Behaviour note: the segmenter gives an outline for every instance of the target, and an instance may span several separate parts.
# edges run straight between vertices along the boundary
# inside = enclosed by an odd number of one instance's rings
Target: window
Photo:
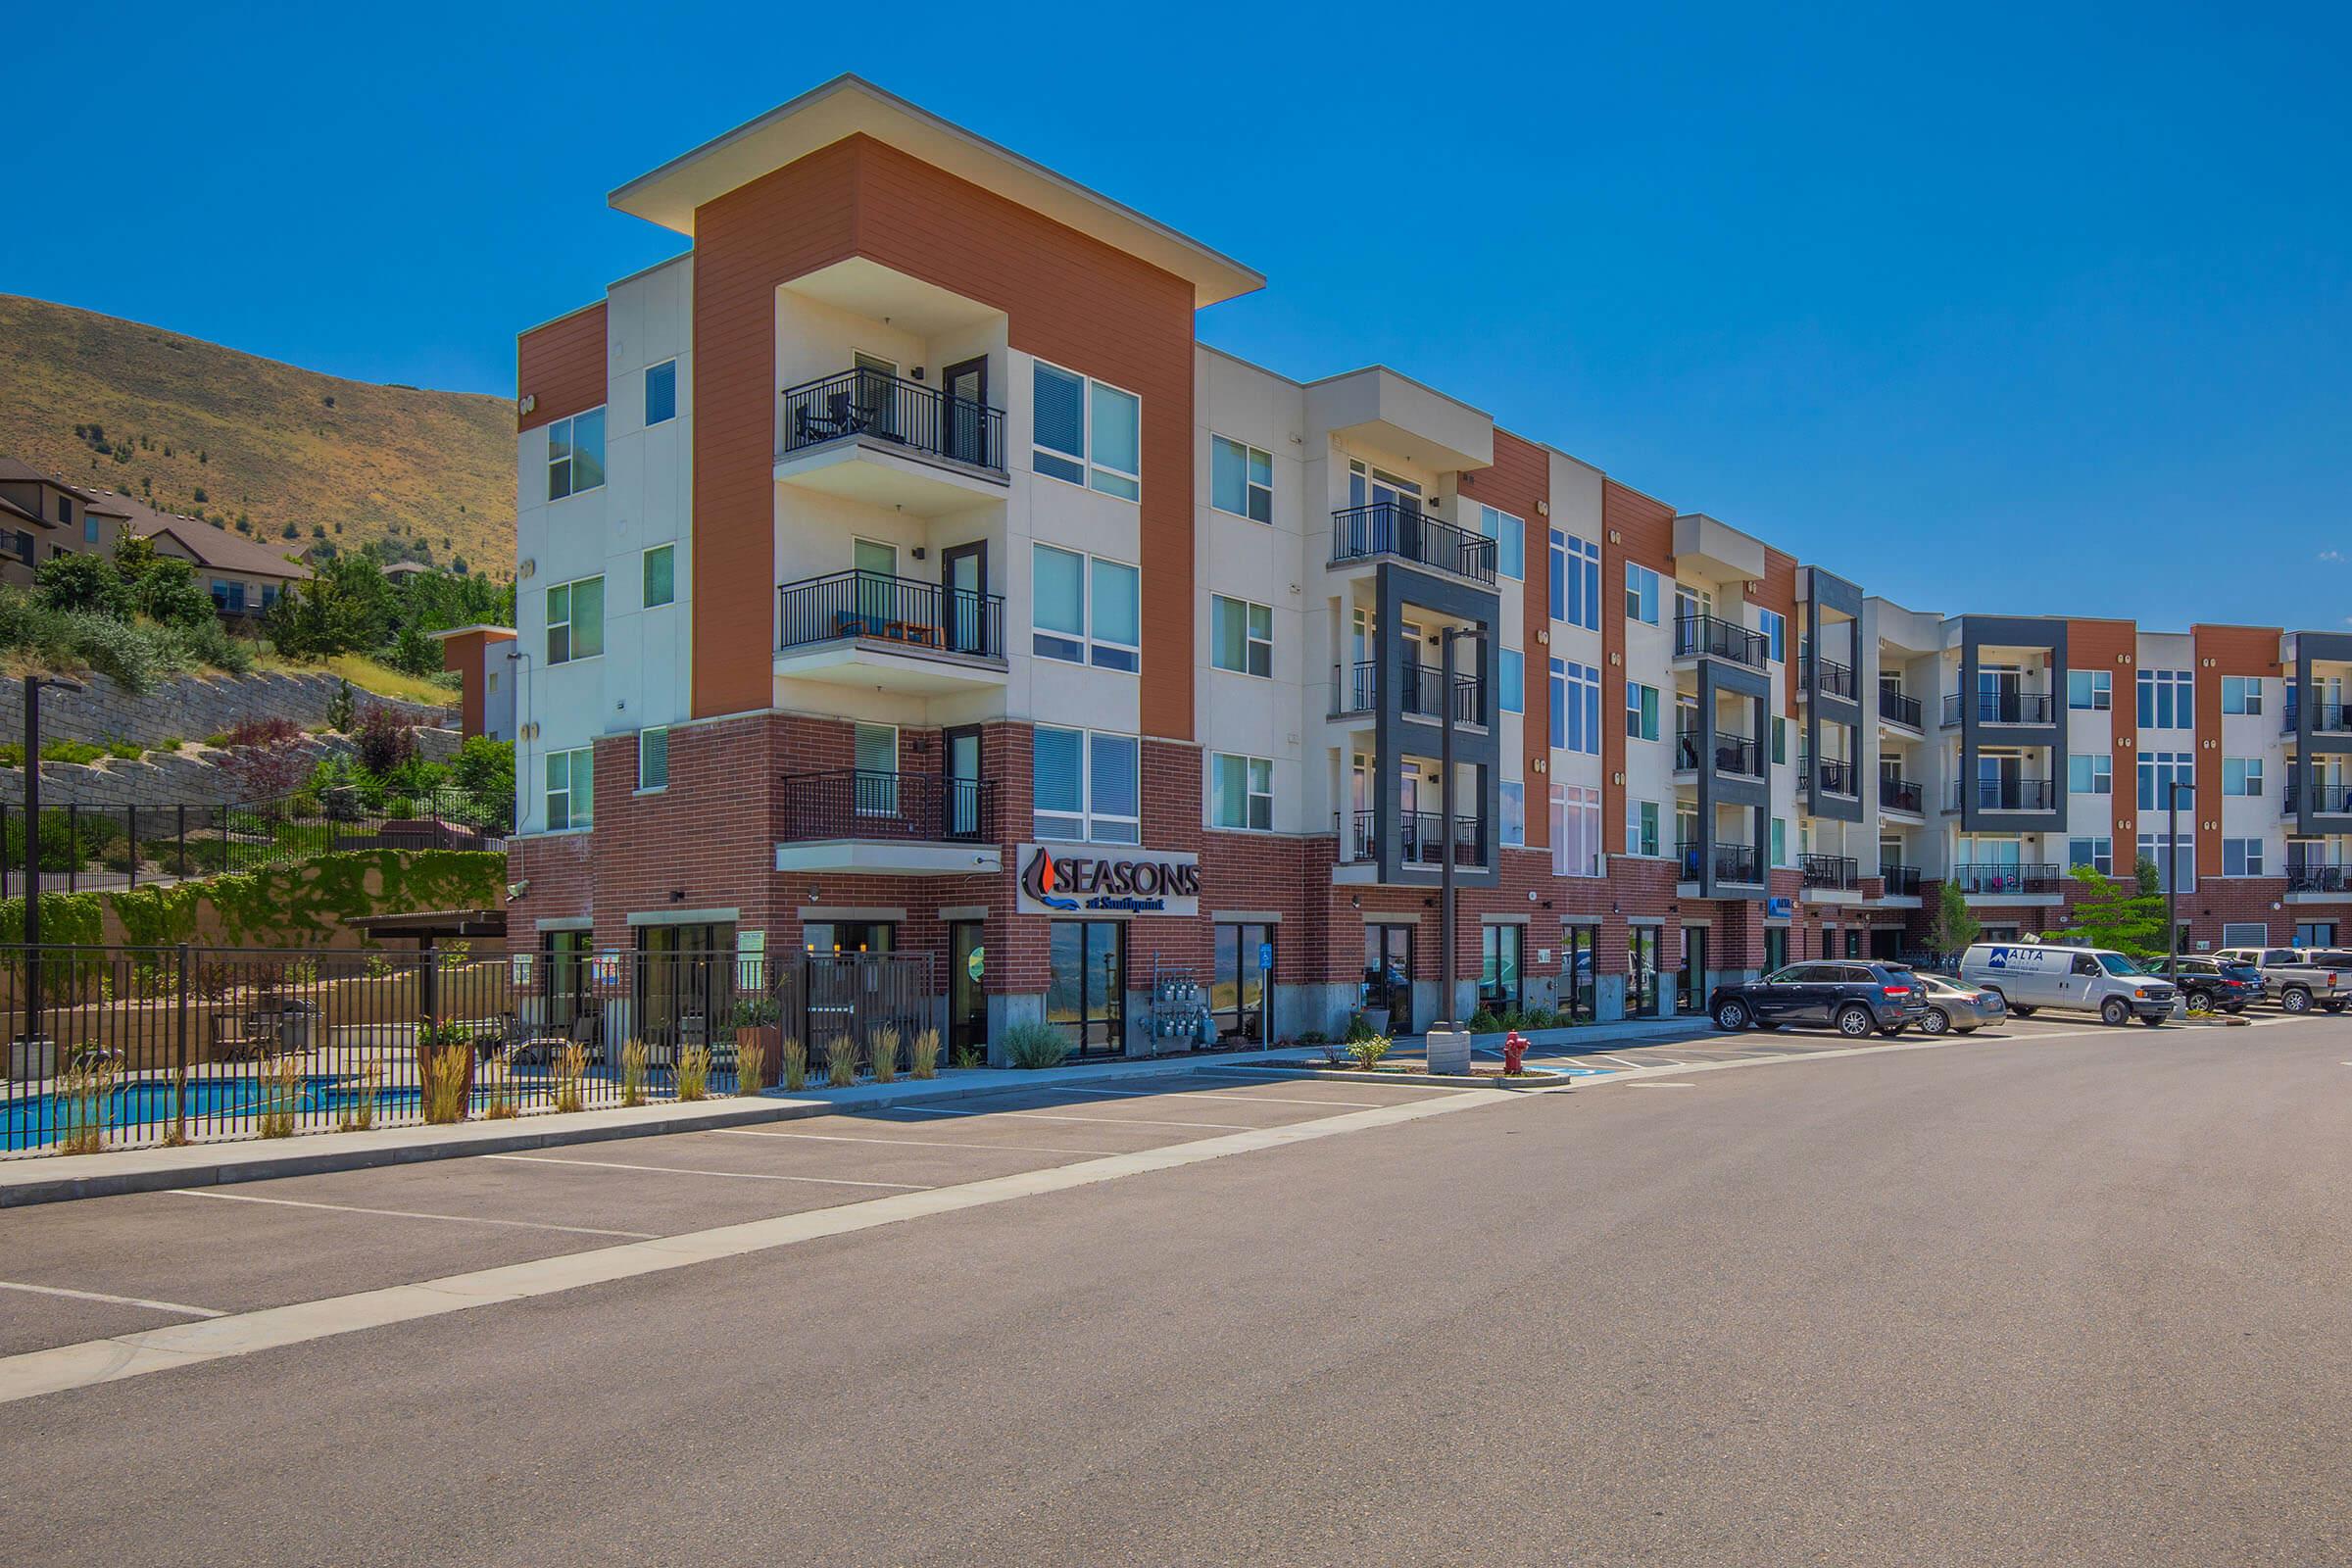
[[[2259,877],[2265,874],[2264,840],[2258,837],[2245,838],[2226,838],[2223,842],[2224,865],[2223,875],[2230,877]]]
[[[1525,526],[1523,518],[1483,504],[1480,508],[1479,528],[1484,536],[1496,542],[1497,572],[1518,581],[1525,577]]]
[[[1525,708],[1524,685],[1524,657],[1519,651],[1510,649],[1497,650],[1498,705],[1502,711],[1523,713]]]
[[[2169,838],[2164,833],[2142,833],[2137,836],[2138,855],[2157,863],[2160,890],[2193,892],[2196,885],[2193,834],[2183,833],[2169,865],[2166,851]]]
[[[2190,728],[2193,723],[2193,674],[2189,671],[2142,669],[2137,676],[2137,722],[2140,728]]]
[[[2264,791],[2264,760],[2260,758],[2241,759],[2226,758],[2223,763],[2223,792],[2225,796],[2260,797]]]
[[[1788,765],[1788,719],[1784,716],[1775,716],[1772,721],[1772,761],[1777,765]]]
[[[2083,710],[2110,710],[2112,704],[2112,672],[2104,670],[2069,670],[2068,675],[2068,699],[2070,709]]]
[[[551,502],[602,486],[605,481],[604,451],[605,410],[601,408],[552,422],[548,427],[548,498]]]
[[[1602,797],[1598,787],[1555,785],[1552,790],[1552,835],[1555,873],[1563,876],[1597,877],[1605,874],[1601,822]]]
[[[2112,838],[2104,837],[2076,837],[2069,840],[2069,866],[2089,866],[2103,875],[2113,875]]]
[[[1657,571],[1627,562],[1625,573],[1625,612],[1628,618],[1642,621],[1654,626],[1659,623],[1659,602],[1660,580]]]
[[[1767,639],[1769,650],[1769,659],[1773,662],[1786,662],[1786,617],[1780,612],[1768,610],[1758,610],[1758,629]]]
[[[1595,544],[1557,529],[1550,532],[1551,551],[1550,612],[1553,619],[1592,630],[1599,629],[1600,602],[1600,550]]]
[[[83,530],[85,543],[96,544],[100,542],[100,525],[98,516],[85,510],[83,516]]]
[[[648,427],[674,418],[676,412],[676,363],[674,359],[648,368],[644,373],[645,408],[644,422]]]
[[[1599,667],[1557,659],[1550,661],[1553,732],[1552,744],[1562,750],[1600,755],[1602,744]]]
[[[1272,485],[1270,453],[1213,434],[1211,504],[1217,510],[1264,522],[1271,522]]]
[[[1525,783],[1517,781],[1502,781],[1499,786],[1499,842],[1505,846],[1524,847],[1526,840]]]
[[[1628,854],[1654,858],[1659,855],[1659,834],[1660,810],[1657,802],[1630,801],[1626,849]]]
[[[2222,681],[2222,698],[2223,711],[2227,714],[2261,714],[2264,710],[2262,681],[2260,677],[2223,676]]]
[[[1033,732],[1034,830],[1040,838],[1134,844],[1140,841],[1139,748],[1136,737],[1039,725]]]
[[[1034,467],[1037,472],[1130,501],[1140,498],[1140,400],[1133,394],[1038,361],[1033,375]]]
[[[2140,754],[2137,764],[2137,805],[2141,810],[2161,810],[2167,808],[2175,786],[2180,786],[2183,808],[2187,806],[2193,786],[2192,755],[2184,752],[2150,752]]]
[[[1659,738],[1659,691],[1656,687],[1629,680],[1626,684],[1626,733],[1629,738],[1654,741]]]
[[[1787,849],[1787,819],[1773,817],[1770,823],[1770,838],[1771,865],[1784,866],[1788,863]]]
[[[2112,793],[2112,760],[2107,756],[2098,754],[2072,754],[2069,759],[2069,791],[2074,794],[2107,795]]]
[[[664,544],[644,551],[642,563],[642,606],[647,609],[669,605],[674,602],[674,545]]]
[[[1033,650],[1037,656],[1130,672],[1140,666],[1140,575],[1134,566],[1041,544],[1033,546]]]
[[[73,500],[69,497],[60,494],[58,501],[59,522],[63,525],[70,526],[73,520]]]
[[[1220,828],[1272,831],[1271,763],[1269,760],[1215,753],[1212,758],[1211,825]]]
[[[637,764],[637,790],[644,791],[665,789],[668,782],[667,726],[642,729],[638,734]]]
[[[552,665],[601,656],[604,651],[604,580],[600,575],[559,585],[546,590],[547,627],[547,664]]]
[[[1482,1007],[1504,1012],[1518,1011],[1523,1000],[1522,979],[1526,928],[1518,924],[1489,924],[1482,927],[1482,962],[1479,997]]]
[[[1271,608],[1212,594],[1212,665],[1218,669],[1270,678],[1271,653]]]
[[[546,816],[549,831],[591,826],[593,811],[593,752],[589,748],[551,752],[546,757]]]

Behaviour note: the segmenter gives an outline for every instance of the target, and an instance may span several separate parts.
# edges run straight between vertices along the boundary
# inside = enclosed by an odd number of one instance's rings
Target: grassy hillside
[[[507,577],[514,564],[514,416],[511,404],[499,398],[369,384],[323,375],[167,331],[61,305],[0,293],[0,451],[87,486],[124,490],[164,510],[204,514],[280,548],[323,536],[346,550],[381,537],[440,565],[462,556],[474,572]]]

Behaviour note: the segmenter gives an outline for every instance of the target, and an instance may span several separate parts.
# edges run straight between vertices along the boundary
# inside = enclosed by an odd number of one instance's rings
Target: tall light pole
[[[29,1052],[41,1036],[43,1001],[40,968],[40,748],[38,707],[43,688],[78,692],[85,689],[80,683],[58,677],[29,674],[24,677],[25,785],[24,882],[25,893],[24,939],[25,945],[26,1009],[24,1036]]]
[[[2176,779],[2169,783],[2167,791],[2168,829],[2166,839],[2166,861],[2164,869],[2168,933],[2168,976],[2178,980],[2179,939],[2179,924],[2177,916],[2178,882],[2178,805],[2180,792],[2192,787]]]

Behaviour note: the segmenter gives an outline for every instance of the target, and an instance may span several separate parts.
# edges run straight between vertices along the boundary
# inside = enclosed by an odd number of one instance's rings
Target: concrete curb
[[[1532,1067],[1519,1078],[1506,1079],[1496,1075],[1368,1073],[1358,1070],[1304,1065],[1292,1066],[1274,1062],[1258,1063],[1218,1063],[1206,1070],[1277,1078],[1310,1079],[1374,1086],[1485,1089],[1513,1092],[1534,1092],[1570,1087],[1582,1075]]]
[[[995,1068],[951,1070],[947,1077],[787,1096],[771,1089],[758,1097],[466,1122],[449,1126],[390,1128],[357,1133],[316,1133],[285,1139],[140,1149],[84,1155],[34,1155],[0,1165],[0,1208],[143,1192],[221,1185],[734,1127],[967,1099],[1017,1089],[1042,1089],[1198,1072],[1206,1063],[1198,1056],[1179,1055],[1034,1071]],[[1259,1053],[1247,1060],[1282,1060],[1283,1053]]]

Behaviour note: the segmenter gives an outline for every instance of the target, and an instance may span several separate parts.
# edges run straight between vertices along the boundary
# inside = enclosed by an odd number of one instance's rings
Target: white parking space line
[[[1626,1086],[1637,1089],[1680,1089],[1696,1087],[1692,1083],[1685,1082],[1641,1081]]]
[[[1194,1096],[1214,1098],[1223,1101],[1332,1106],[1344,1108],[1372,1108],[1390,1102],[1358,1102],[1235,1093],[1221,1089],[1171,1091],[1129,1091],[1102,1089],[1057,1089],[1052,1093],[1098,1097],[1160,1099]],[[1423,1086],[1401,1085],[1401,1089],[1421,1089],[1425,1092],[1459,1092],[1445,1086]]]
[[[0,1289],[101,1303],[130,1306],[166,1313],[208,1319],[223,1316],[222,1311],[179,1303],[20,1282],[0,1281]]]
[[[976,1144],[921,1139],[821,1134],[734,1128],[715,1128],[708,1130],[731,1136],[865,1144],[902,1148],[965,1150],[997,1152],[1059,1153],[1092,1156],[1101,1156],[1120,1152],[1111,1150],[1006,1144]]]
[[[1605,1053],[1597,1054],[1604,1059],[1615,1061],[1629,1067],[1638,1068],[1646,1064],[1617,1054]]]
[[[658,1233],[650,1233],[471,1215],[398,1210],[312,1200],[302,1200],[201,1189],[170,1190],[171,1196],[309,1209],[327,1210],[374,1216],[538,1230],[628,1240],[653,1240]]]
[[[1256,1131],[1250,1124],[1226,1124],[1210,1122],[1154,1120],[1142,1118],[1108,1118],[1031,1110],[991,1111],[916,1106],[898,1107],[903,1113],[954,1117],[995,1116],[1145,1127],[1152,1126],[1205,1129],[1215,1131]]]
[[[743,1172],[697,1168],[687,1168],[508,1153],[499,1153],[480,1156],[489,1159],[656,1174],[804,1183],[918,1192],[934,1190],[930,1185],[759,1172]]]

